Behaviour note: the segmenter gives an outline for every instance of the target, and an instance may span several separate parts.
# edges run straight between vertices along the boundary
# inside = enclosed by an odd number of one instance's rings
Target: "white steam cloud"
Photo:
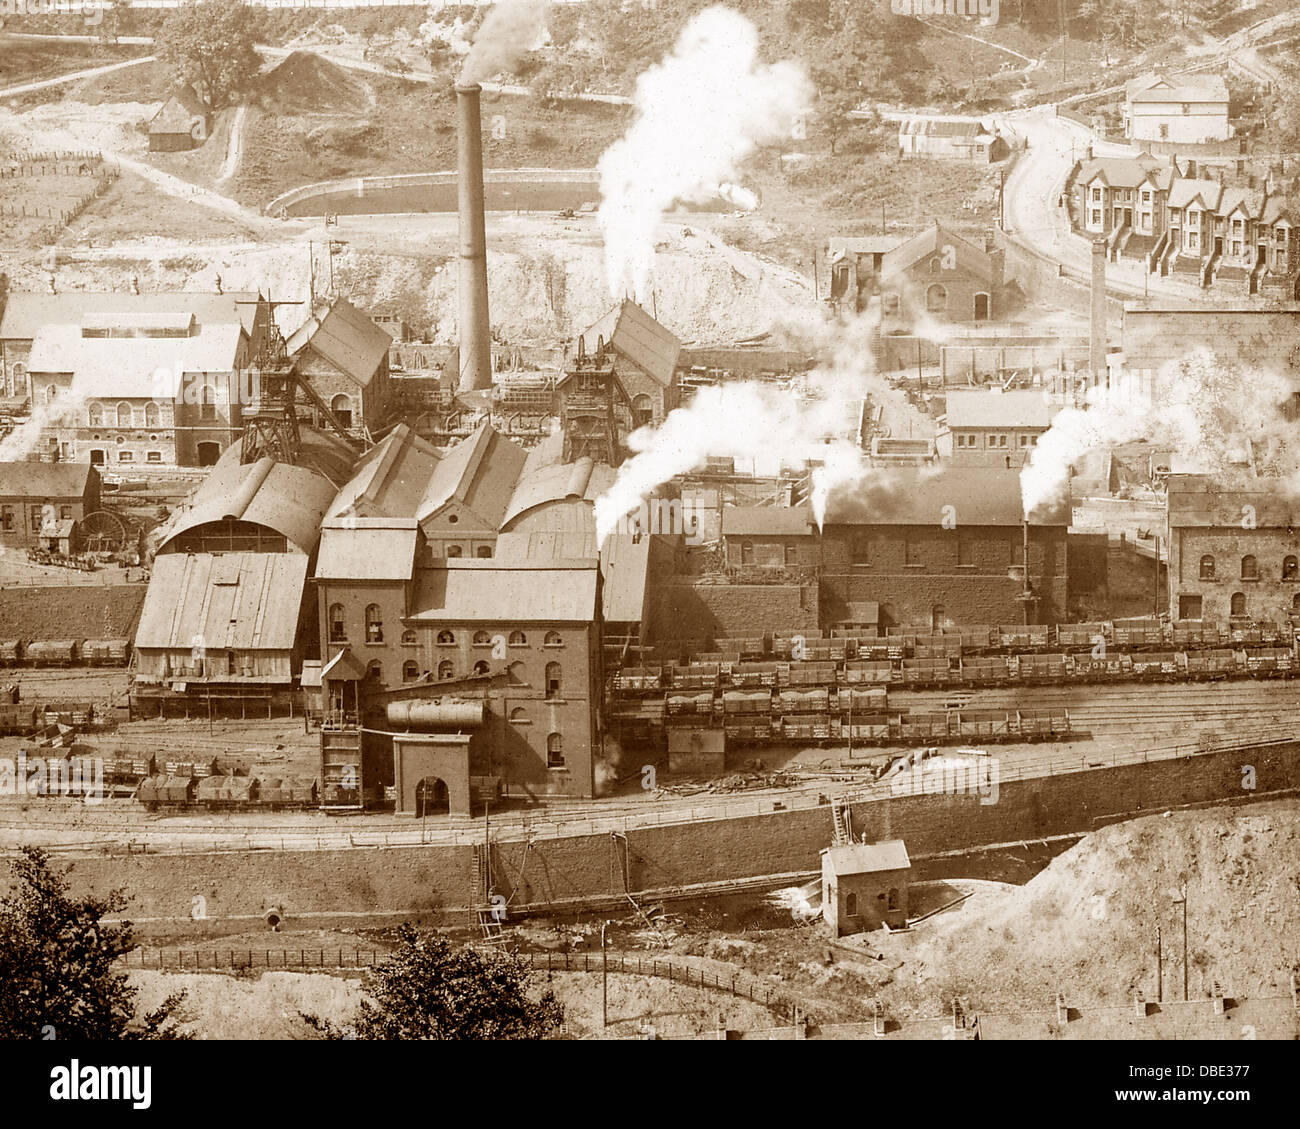
[[[602,198],[598,216],[604,235],[607,278],[613,297],[630,293],[639,301],[646,299],[657,224],[674,201],[737,176],[737,166],[758,146],[790,136],[811,104],[813,87],[801,65],[790,60],[767,65],[758,61],[758,34],[750,20],[720,5],[699,13],[684,29],[671,55],[639,76],[634,97],[636,117],[628,132],[602,155],[598,165]],[[758,203],[750,193],[745,205]]]
[[[1115,389],[1094,388],[1084,409],[1068,408],[1058,413],[1020,473],[1025,515],[1065,497],[1071,471],[1090,453],[1141,440],[1195,457],[1200,472],[1224,477],[1240,470],[1243,455],[1261,457],[1292,492],[1300,488],[1300,447],[1295,438],[1295,424],[1285,419],[1279,407],[1292,395],[1291,383],[1280,375],[1219,364],[1209,351],[1201,348],[1180,361],[1164,366],[1157,375],[1154,395],[1142,390],[1134,379],[1122,380]]]
[[[501,72],[510,71],[522,57],[536,46],[544,34],[548,4],[547,0],[503,0],[492,7],[475,35],[460,76],[461,84],[479,83]]]

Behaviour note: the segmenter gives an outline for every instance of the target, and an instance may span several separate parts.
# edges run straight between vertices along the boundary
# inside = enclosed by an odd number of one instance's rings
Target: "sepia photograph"
[[[0,1034],[32,1111],[77,1101],[169,1114],[193,1105],[203,1073],[419,1077],[418,1041],[521,1043],[571,1066],[564,1042],[822,1042],[904,1078],[914,1041],[955,1090],[988,1083],[973,1041],[1014,1041],[1030,1075],[1070,1074],[1067,1105],[1239,1107],[1290,1087],[1300,1026],[1300,248],[1300,2],[1282,0],[0,0]],[[922,1108],[914,1078],[881,1111],[911,1118]],[[737,1049],[725,1062],[760,1082],[764,1051]],[[319,1084],[302,1111],[344,1112]]]

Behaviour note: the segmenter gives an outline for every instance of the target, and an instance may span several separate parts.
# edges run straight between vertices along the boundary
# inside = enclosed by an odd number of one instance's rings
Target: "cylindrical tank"
[[[480,701],[429,701],[409,700],[392,702],[387,705],[387,719],[389,724],[398,728],[414,730],[431,730],[477,726],[482,724],[484,719],[484,704]]]

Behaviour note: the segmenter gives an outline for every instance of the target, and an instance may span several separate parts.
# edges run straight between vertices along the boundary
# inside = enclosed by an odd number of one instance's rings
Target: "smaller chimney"
[[[1106,323],[1106,262],[1107,250],[1105,238],[1096,238],[1092,244],[1091,298],[1090,352],[1090,365],[1094,387],[1106,377],[1107,332]]]

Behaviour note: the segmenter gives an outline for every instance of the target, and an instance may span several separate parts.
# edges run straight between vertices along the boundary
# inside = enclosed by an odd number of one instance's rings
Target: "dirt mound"
[[[145,592],[145,586],[137,584],[128,586],[106,586],[74,585],[51,587],[20,587],[0,589],[0,636],[29,640],[85,639],[96,638],[132,638],[134,634]]]
[[[370,104],[366,85],[351,72],[311,52],[295,50],[260,78],[254,98],[266,107],[280,113],[330,113],[351,114],[365,112]]]
[[[961,994],[971,1007],[987,1009],[1040,999],[1046,1008],[1059,990],[1077,1002],[1127,1003],[1136,989],[1156,999],[1156,927],[1161,930],[1165,999],[1181,999],[1183,982],[1182,897],[1186,890],[1189,999],[1205,999],[1216,981],[1228,995],[1264,996],[1286,991],[1300,928],[1300,802],[1287,801],[1146,818],[1114,825],[1087,837],[1024,886],[978,895],[956,912],[941,915],[912,933],[899,982],[915,985],[899,999],[922,1008]]]

